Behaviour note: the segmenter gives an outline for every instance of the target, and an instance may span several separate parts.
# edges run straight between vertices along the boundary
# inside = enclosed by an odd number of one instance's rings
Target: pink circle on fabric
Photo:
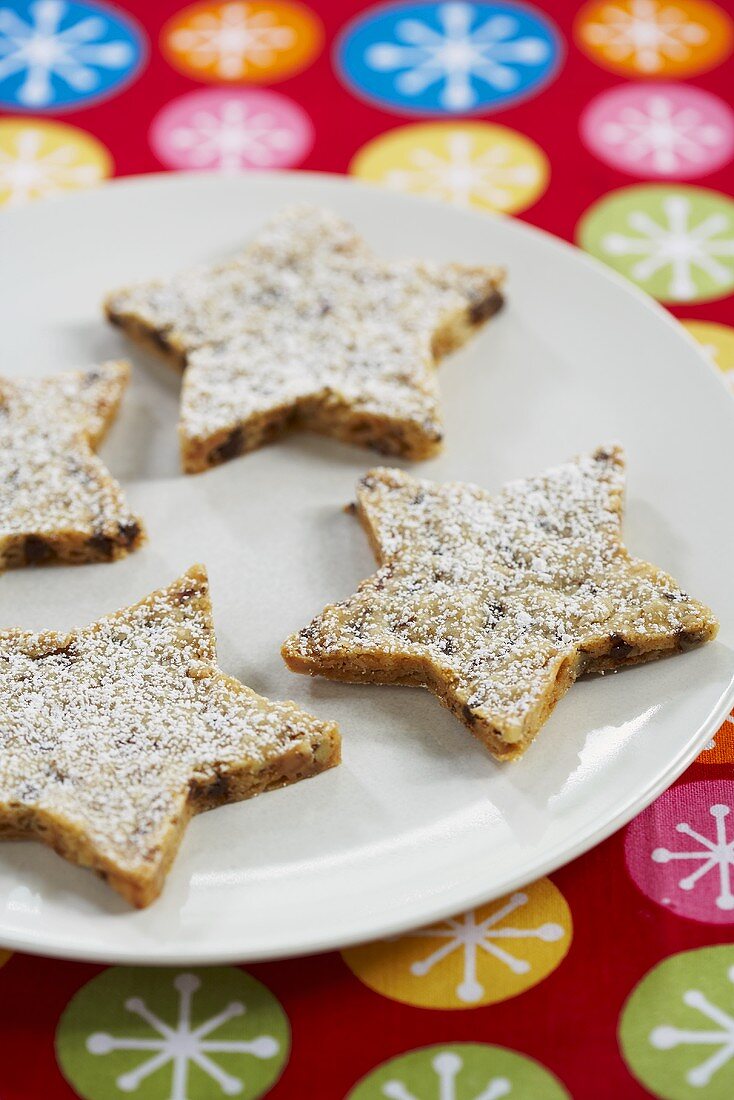
[[[734,154],[734,113],[721,99],[701,89],[684,84],[646,82],[621,85],[601,93],[588,105],[581,118],[580,128],[583,141],[599,159],[625,173],[645,177],[680,179],[703,176],[726,164]]]
[[[268,90],[215,88],[199,90],[180,97],[167,104],[154,119],[149,136],[152,149],[163,164],[168,168],[232,171],[287,168],[299,164],[311,149],[314,133],[311,121],[302,108],[285,96]]]
[[[662,795],[627,827],[625,838],[625,859],[630,876],[642,892],[653,901],[682,917],[711,924],[734,924],[734,781],[705,780],[675,786]]]

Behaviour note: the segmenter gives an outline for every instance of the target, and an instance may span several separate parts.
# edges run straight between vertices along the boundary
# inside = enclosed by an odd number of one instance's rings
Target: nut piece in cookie
[[[715,637],[718,625],[710,610],[686,594],[672,578],[654,566],[629,555],[621,540],[625,460],[619,447],[607,447],[551,469],[538,477],[510,482],[496,497],[465,482],[437,484],[394,469],[374,469],[359,482],[356,507],[378,561],[379,568],[349,599],[326,608],[309,626],[288,638],[281,651],[290,669],[347,681],[421,685],[430,689],[499,760],[517,758],[524,752],[563,694],[581,673],[616,669],[689,649]]]
[[[303,427],[387,454],[414,459],[426,458],[440,450],[442,431],[436,364],[446,354],[462,345],[502,304],[503,273],[499,268],[414,260],[386,261],[376,257],[350,224],[329,211],[311,207],[287,208],[264,228],[247,249],[225,263],[118,290],[104,303],[108,318],[134,338],[162,354],[178,369],[184,369],[179,432],[184,470],[196,473],[255,449],[279,436],[289,426]]]
[[[116,560],[140,546],[145,538],[141,521],[130,512],[122,491],[95,452],[114,419],[131,372],[128,362],[108,362],[86,371],[70,372],[38,380],[0,379],[0,569],[56,561],[75,563]]]
[[[291,702],[273,703],[218,670],[207,577],[203,566],[195,566],[175,582],[138,603],[74,632],[33,634],[12,630],[0,632],[0,838],[37,838],[74,863],[93,869],[134,906],[144,907],[157,898],[191,815],[311,776],[339,763],[340,741],[337,726],[313,718]]]

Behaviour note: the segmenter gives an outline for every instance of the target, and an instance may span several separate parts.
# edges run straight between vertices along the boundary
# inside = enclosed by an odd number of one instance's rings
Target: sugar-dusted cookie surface
[[[142,522],[130,512],[122,491],[94,451],[114,420],[131,371],[127,362],[109,362],[85,371],[63,373],[39,380],[18,380],[0,377],[0,569],[57,560],[68,562],[111,561],[137,548],[143,540]]]
[[[630,556],[621,541],[625,460],[620,449],[611,447],[558,466],[533,479],[510,482],[496,497],[471,484],[422,481],[396,469],[374,469],[359,482],[357,508],[380,567],[349,599],[326,608],[310,625],[285,641],[282,654],[291,669],[342,680],[421,685],[429,688],[500,760],[521,756],[564,692],[582,673],[610,670],[692,648],[716,636],[717,622],[710,611],[685,593],[672,578],[654,566]]]
[[[497,268],[409,260],[388,262],[376,258],[351,225],[329,211],[310,207],[287,208],[261,231],[250,247],[227,262],[115,291],[104,306],[110,320],[184,369],[180,434],[184,470],[195,473],[251,450],[276,437],[289,425],[298,425],[386,453],[420,460],[438,451],[442,437],[436,362],[463,342],[500,307],[503,273]]]
[[[11,629],[0,634],[0,837],[36,837],[76,864],[93,868],[133,905],[146,906],[159,894],[190,815],[313,775],[339,762],[340,742],[337,726],[315,719],[290,702],[272,703],[223,673],[216,666],[215,641],[206,571],[197,565],[168,587],[155,592],[139,603],[72,633],[31,634]]]

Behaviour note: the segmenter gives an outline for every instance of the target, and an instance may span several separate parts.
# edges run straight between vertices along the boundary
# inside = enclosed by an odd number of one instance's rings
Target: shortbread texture
[[[339,762],[340,740],[336,725],[314,719],[290,702],[272,703],[217,669],[214,632],[206,571],[197,565],[170,586],[77,632],[32,634],[14,630],[0,633],[0,836],[37,838],[74,863],[93,868],[134,906],[147,906],[159,893],[191,814],[309,777]]]
[[[380,566],[349,599],[326,608],[310,625],[285,641],[282,654],[291,669],[348,681],[423,685],[431,690],[499,760],[518,758],[527,748],[560,698],[580,674],[617,669],[692,648],[715,637],[718,625],[710,610],[687,595],[670,575],[630,555],[621,541],[625,461],[620,447],[605,447],[532,478],[509,483],[496,497],[465,482],[438,484],[395,469],[372,469],[358,485],[357,509]]]
[[[160,351],[184,372],[179,432],[184,470],[198,472],[256,448],[280,435],[287,426],[298,426],[404,458],[423,459],[438,451],[443,436],[436,365],[439,359],[462,343],[501,306],[503,273],[499,268],[412,260],[388,262],[376,257],[350,224],[330,211],[312,207],[287,208],[266,226],[247,249],[226,262],[118,290],[105,301],[107,317],[134,338]]]
[[[75,562],[112,561],[137,548],[144,539],[141,520],[131,513],[121,488],[94,452],[115,418],[131,372],[127,362],[108,362],[89,370],[64,373],[39,380],[0,379],[0,569],[53,561]]]

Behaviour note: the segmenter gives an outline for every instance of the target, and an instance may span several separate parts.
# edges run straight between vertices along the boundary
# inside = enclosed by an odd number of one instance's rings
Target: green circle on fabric
[[[288,1058],[290,1035],[288,1020],[280,1004],[266,987],[242,970],[232,967],[184,968],[111,967],[92,979],[74,995],[60,1018],[56,1034],[57,1062],[68,1081],[84,1100],[114,1100],[128,1096],[140,1100],[208,1100],[220,1096],[235,1096],[243,1100],[253,1100],[264,1095],[278,1078]]]
[[[570,1100],[570,1095],[554,1075],[533,1059],[499,1046],[471,1043],[456,1043],[419,1048],[382,1064],[357,1083],[348,1095],[347,1100],[475,1100],[500,1100],[504,1097],[531,1097],[538,1100]]]
[[[734,290],[734,202],[724,194],[696,187],[669,185],[639,185],[611,192],[590,208],[579,223],[578,240],[581,247],[629,278],[657,299],[669,303],[705,301],[724,297]]]
[[[619,1037],[623,1055],[632,1073],[654,1096],[667,1100],[730,1100],[734,1095],[734,946],[716,946],[684,952],[670,957],[653,968],[635,988],[627,1001],[620,1018]]]

